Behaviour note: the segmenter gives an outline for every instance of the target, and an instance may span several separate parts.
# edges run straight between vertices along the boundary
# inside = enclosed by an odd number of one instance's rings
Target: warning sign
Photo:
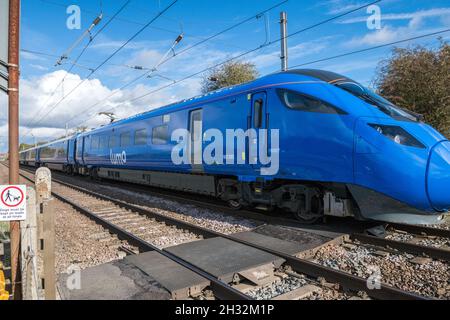
[[[26,185],[18,185],[16,186],[10,185],[8,186],[0,186],[0,221],[17,221],[26,219]]]

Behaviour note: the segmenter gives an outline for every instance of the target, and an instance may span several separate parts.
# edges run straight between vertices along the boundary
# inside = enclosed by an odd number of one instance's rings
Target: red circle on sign
[[[1,194],[1,199],[2,203],[8,207],[12,208],[15,207],[19,206],[23,201],[24,199],[24,195],[21,189],[17,187],[13,186],[12,186],[3,190],[3,192]],[[21,195],[21,198],[19,202],[18,203],[14,205],[10,205],[5,202],[3,197],[5,192],[10,189],[14,189],[19,191]]]

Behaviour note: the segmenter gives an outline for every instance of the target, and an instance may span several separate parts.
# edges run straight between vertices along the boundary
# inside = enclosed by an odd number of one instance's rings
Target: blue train
[[[22,164],[47,167],[69,173],[209,195],[223,200],[236,209],[247,206],[269,209],[276,208],[291,212],[303,222],[313,222],[326,215],[393,222],[428,224],[441,222],[450,207],[450,142],[436,130],[421,121],[421,116],[400,108],[347,77],[327,71],[303,69],[269,75],[252,82],[224,89],[148,112],[81,134],[22,152],[20,158]],[[215,161],[192,161],[198,152],[207,150]],[[235,138],[226,140],[237,143],[212,146],[221,134],[228,137],[232,132]],[[271,158],[276,164],[261,160],[261,154]],[[174,162],[174,152],[177,157],[188,161]],[[239,134],[245,141],[238,146]],[[178,134],[183,128],[187,135]]]

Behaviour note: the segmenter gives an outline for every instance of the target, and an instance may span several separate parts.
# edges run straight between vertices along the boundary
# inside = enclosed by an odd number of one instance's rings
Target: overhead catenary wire
[[[362,49],[349,52],[328,57],[319,59],[296,65],[290,68],[296,68],[304,66],[322,62],[331,60],[352,55],[369,51],[382,48],[391,46],[407,42],[424,38],[449,32],[450,32],[450,28],[446,29],[440,31],[429,33],[409,38],[391,42]]]
[[[120,8],[100,29],[93,37],[91,37],[89,41],[84,47],[75,60],[74,59],[71,66],[67,71],[62,79],[58,84],[44,104],[44,107],[39,110],[31,119],[35,119],[38,118],[42,111],[46,109],[49,105],[48,104],[56,93],[58,89],[62,86],[67,78],[68,74],[70,74],[74,67],[77,66],[80,59],[86,51],[90,45],[100,33],[104,31],[105,29],[129,4],[132,0],[127,0]],[[33,129],[29,130],[24,136],[28,135]],[[33,121],[26,126],[31,126],[34,124]],[[90,68],[91,73],[94,71]],[[30,50],[26,52],[31,52]],[[93,23],[94,24],[95,20]]]
[[[42,117],[32,124],[36,126],[41,123],[41,121],[53,111],[59,105],[69,96],[79,88],[83,84],[94,74],[109,61],[126,46],[144,31],[148,27],[178,2],[178,0],[173,0],[170,4],[161,11],[146,24],[141,28],[130,38],[126,41],[110,55],[103,61],[85,78],[78,83],[75,87],[71,89],[69,93],[65,95]]]
[[[93,67],[88,66],[80,64],[81,63],[100,63],[100,61],[96,60],[98,61],[87,59],[79,60],[80,63],[75,63],[75,61],[69,57],[67,59],[68,62],[61,64],[64,65],[68,65],[74,63],[78,67],[89,70],[93,70]],[[40,51],[27,49],[21,49],[20,51],[24,53],[26,53],[43,56],[51,58],[56,58],[60,57],[58,55]],[[111,66],[127,68],[127,69],[142,70],[149,70],[152,68],[145,67],[143,66],[122,64],[112,63],[108,63],[107,65]]]
[[[90,106],[85,109],[87,111],[97,106],[103,102],[105,102],[114,95],[145,77],[150,75],[155,72],[157,68],[163,65],[174,58],[183,54],[195,48],[236,28],[248,22],[258,18],[276,8],[281,6],[290,0],[284,0],[260,12],[233,25],[210,36],[182,50],[177,53],[174,53],[171,57],[167,57],[167,53],[157,64],[156,66],[152,68],[147,72],[133,79],[124,85],[114,91],[106,97],[97,102]],[[80,112],[69,120],[68,122],[72,121],[84,113]]]
[[[161,87],[141,95],[130,100],[125,103],[120,104],[105,111],[111,111],[115,110],[120,107],[136,101],[156,93],[165,89],[192,78],[232,61],[239,59],[245,56],[258,51],[266,47],[270,46],[283,40],[283,38],[278,38],[278,39],[266,43],[262,45],[247,51],[225,60],[212,66],[211,66],[187,76],[179,80],[172,81],[172,83],[162,86]],[[286,36],[286,38],[290,38],[301,33],[338,19],[382,1],[383,0],[378,0],[358,7],[343,13],[319,22],[307,27],[301,29]],[[84,124],[93,118],[92,116],[81,123],[80,125]]]

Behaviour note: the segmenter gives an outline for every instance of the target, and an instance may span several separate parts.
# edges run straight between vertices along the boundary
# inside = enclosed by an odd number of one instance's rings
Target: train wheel
[[[232,209],[237,211],[238,210],[242,209],[242,206],[240,202],[235,200],[230,200],[226,203],[228,203],[228,206]]]
[[[311,198],[311,205],[310,210],[303,210],[301,205],[298,210],[295,214],[296,219],[303,223],[308,224],[313,224],[317,222],[324,217],[323,212],[323,205],[321,200],[319,196],[315,196]]]
[[[301,222],[307,224],[314,224],[318,222],[323,216],[321,215],[308,214],[304,214],[296,213],[295,216],[296,219]]]

